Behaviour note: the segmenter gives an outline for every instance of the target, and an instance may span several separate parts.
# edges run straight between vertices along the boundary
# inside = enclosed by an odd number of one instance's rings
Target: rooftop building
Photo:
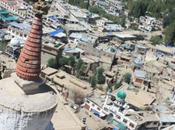
[[[31,25],[27,23],[22,23],[14,22],[10,22],[8,28],[7,29],[7,33],[8,33],[13,37],[19,37],[25,39],[27,38],[27,34],[28,34],[31,28]]]

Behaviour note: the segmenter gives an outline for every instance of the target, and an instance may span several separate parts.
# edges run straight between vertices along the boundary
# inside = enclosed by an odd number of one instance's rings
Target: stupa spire
[[[39,1],[35,3],[33,7],[34,7],[35,16],[33,20],[31,29],[29,33],[26,41],[17,62],[16,71],[17,76],[25,80],[34,81],[39,79],[41,62],[41,56],[42,38],[42,16],[43,14],[47,14],[48,8],[48,7],[45,1],[43,0],[37,0]]]

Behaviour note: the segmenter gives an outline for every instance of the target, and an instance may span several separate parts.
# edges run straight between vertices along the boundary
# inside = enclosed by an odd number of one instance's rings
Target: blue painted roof
[[[57,30],[49,33],[49,35],[52,37],[56,37],[57,34],[65,32],[63,31],[65,30],[61,28],[57,28],[59,29],[55,29]]]
[[[56,21],[58,20],[56,16],[49,16],[49,19]]]

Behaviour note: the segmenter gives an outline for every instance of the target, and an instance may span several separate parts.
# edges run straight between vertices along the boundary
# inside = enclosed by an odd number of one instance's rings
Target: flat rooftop
[[[150,93],[143,90],[136,91],[127,89],[127,86],[123,86],[123,87],[119,89],[123,90],[126,94],[127,95],[125,101],[126,99],[126,102],[132,105],[138,107],[136,108],[145,109],[143,108],[147,107],[154,102],[156,98],[155,99],[155,94]],[[116,90],[119,91],[121,90]]]
[[[51,81],[51,78],[55,84],[59,86],[57,87],[63,87],[68,89],[69,90],[76,91],[81,93],[85,95],[89,95],[87,94],[91,93],[92,89],[90,86],[90,84],[77,78],[76,77],[65,72],[61,70],[58,70],[58,72],[48,76],[48,77]],[[41,71],[46,71],[44,70],[43,70]]]
[[[52,122],[53,124],[54,130],[83,130],[81,129],[85,126],[83,124],[76,116],[72,111],[71,109],[68,105],[64,105],[64,100],[59,94],[58,96],[58,105],[56,110],[52,118]]]
[[[135,38],[137,37],[133,35],[128,33],[129,34],[125,33],[126,34],[118,33],[114,33],[115,36],[123,39],[126,38]]]
[[[25,81],[21,79],[17,78],[16,74],[14,73],[11,77],[0,80],[0,93],[1,97],[0,104],[2,106],[13,109],[17,111],[32,112],[39,112],[47,110],[53,108],[56,104],[56,92],[54,95],[54,91],[51,89],[47,90],[47,86],[41,83],[42,82],[38,83],[30,81]],[[26,92],[20,87],[19,83],[21,84],[25,83],[24,82],[28,84],[28,87],[32,87],[30,85],[34,86],[43,85],[36,89],[36,92],[34,92],[30,94],[26,94]],[[19,80],[20,82],[17,81]]]
[[[58,70],[50,67],[45,68],[43,71],[42,69],[42,73],[46,74],[47,76],[57,73]]]

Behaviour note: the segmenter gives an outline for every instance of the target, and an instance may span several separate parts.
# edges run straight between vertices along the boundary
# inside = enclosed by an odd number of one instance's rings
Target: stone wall
[[[55,110],[55,107],[45,111],[41,112],[29,112],[17,111],[10,108],[5,107],[0,105],[0,130],[45,130],[49,124],[53,114]]]

